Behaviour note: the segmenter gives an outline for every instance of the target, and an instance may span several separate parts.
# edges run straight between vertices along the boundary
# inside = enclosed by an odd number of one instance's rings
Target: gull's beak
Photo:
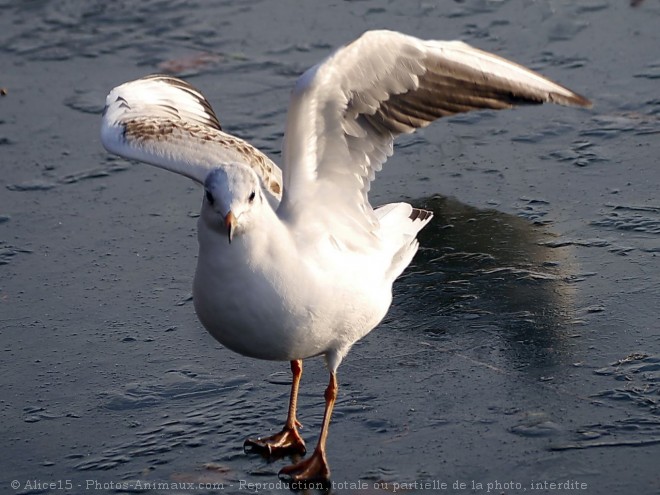
[[[225,217],[224,220],[225,225],[227,229],[229,243],[231,243],[233,237],[233,233],[236,223],[236,219],[234,215],[230,210]]]

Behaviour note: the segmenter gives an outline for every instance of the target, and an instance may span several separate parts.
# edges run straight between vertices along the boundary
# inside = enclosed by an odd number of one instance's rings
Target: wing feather
[[[170,76],[154,75],[126,83],[113,89],[108,95],[102,121],[101,140],[107,150],[124,157],[137,160],[184,175],[202,184],[210,170],[225,163],[243,163],[253,168],[261,178],[265,189],[277,200],[281,199],[282,185],[281,170],[265,155],[245,141],[222,131],[220,123],[211,106],[201,93],[187,82]]]
[[[517,105],[549,103],[590,107],[590,100],[520,65],[457,41],[425,41],[392,31],[371,31],[336,52],[300,77],[293,92],[288,116],[283,149],[284,161],[284,192],[279,213],[281,217],[298,218],[324,215],[324,222],[337,230],[333,235],[345,242],[352,236],[377,232],[378,223],[367,197],[370,183],[392,152],[393,138],[426,126],[439,118],[479,109],[506,109]],[[306,217],[302,211],[312,212]]]

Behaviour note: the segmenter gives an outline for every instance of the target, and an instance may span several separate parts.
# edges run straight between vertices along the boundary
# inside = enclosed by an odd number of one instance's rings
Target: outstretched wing
[[[204,182],[209,170],[225,163],[241,163],[252,167],[262,179],[264,187],[277,200],[281,199],[282,181],[281,170],[265,155],[245,141],[222,131],[221,126],[211,106],[201,93],[185,81],[170,76],[153,75],[123,84],[113,89],[107,97],[102,121],[101,140],[107,150],[124,157],[141,161],[184,175],[200,183]]]
[[[324,61],[306,72],[299,78],[292,96],[287,122],[284,147],[284,193],[279,213],[283,217],[302,218],[302,212],[317,204],[322,208],[314,208],[314,214],[330,215],[338,229],[348,227],[346,237],[363,232],[375,232],[377,220],[367,198],[370,182],[392,151],[394,137],[428,125],[438,118],[478,109],[502,109],[524,104],[556,103],[564,105],[591,106],[587,99],[524,67],[458,41],[425,41],[396,32],[372,31],[337,51]]]

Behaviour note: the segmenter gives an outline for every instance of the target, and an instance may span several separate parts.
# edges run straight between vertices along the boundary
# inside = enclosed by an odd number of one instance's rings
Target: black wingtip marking
[[[431,211],[415,208],[413,208],[411,213],[409,217],[409,219],[413,221],[417,220],[424,221],[428,219],[434,215]]]
[[[202,106],[206,113],[207,120],[204,124],[222,131],[222,127],[220,122],[211,105],[197,88],[189,83],[179,78],[172,76],[161,74],[152,74],[141,79],[150,79],[159,80],[180,90],[185,92],[194,99]]]

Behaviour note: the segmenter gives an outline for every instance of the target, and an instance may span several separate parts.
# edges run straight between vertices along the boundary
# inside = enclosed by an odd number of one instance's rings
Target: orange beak
[[[224,220],[225,225],[227,229],[229,243],[231,243],[233,237],[233,233],[236,223],[236,219],[234,215],[230,210],[225,217]]]

